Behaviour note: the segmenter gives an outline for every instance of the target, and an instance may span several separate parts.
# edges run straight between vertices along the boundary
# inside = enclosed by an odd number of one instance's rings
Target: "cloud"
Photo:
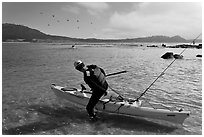
[[[62,7],[62,10],[70,12],[75,14],[79,14],[80,12],[80,8],[72,5],[64,5],[66,6]]]
[[[107,3],[101,2],[81,2],[77,3],[77,4],[85,8],[86,10],[87,8],[87,12],[92,15],[97,15],[103,12],[108,9],[109,9],[109,5]]]
[[[186,38],[188,33],[194,33],[198,35],[202,30],[202,4],[200,3],[194,3],[190,2],[182,3],[161,3],[155,2],[151,3],[142,3],[135,5],[132,6],[135,7],[132,11],[124,13],[124,12],[120,13],[117,11],[114,12],[111,17],[109,21],[109,27],[112,29],[108,29],[113,31],[115,30],[128,33],[133,37],[137,36],[160,35],[166,35],[170,36],[177,35],[186,36]]]

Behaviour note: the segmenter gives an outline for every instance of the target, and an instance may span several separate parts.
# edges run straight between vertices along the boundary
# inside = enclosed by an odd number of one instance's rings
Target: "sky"
[[[186,39],[193,39],[202,32],[202,2],[2,2],[2,23],[10,23],[23,25],[40,31],[47,34],[77,38],[93,38],[110,39],[133,38],[152,36],[158,35],[173,36],[178,35]]]

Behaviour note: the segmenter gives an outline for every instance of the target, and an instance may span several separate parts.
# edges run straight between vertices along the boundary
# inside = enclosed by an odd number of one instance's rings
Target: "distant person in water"
[[[100,98],[104,95],[106,96],[107,94],[108,84],[105,77],[106,75],[103,69],[95,65],[89,65],[85,66],[85,65],[82,61],[78,60],[79,61],[74,62],[75,69],[76,69],[84,74],[84,80],[89,87],[91,88],[92,94],[91,98],[90,98],[88,103],[86,107],[86,109],[88,113],[91,120],[97,120],[98,118],[94,112],[94,108],[95,106],[98,102]]]

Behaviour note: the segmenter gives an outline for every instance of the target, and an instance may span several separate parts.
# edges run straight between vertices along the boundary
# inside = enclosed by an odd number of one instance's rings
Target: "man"
[[[90,98],[88,103],[86,107],[86,109],[88,113],[91,120],[97,120],[97,118],[94,112],[94,108],[96,104],[97,104],[99,100],[103,95],[107,95],[106,89],[107,91],[108,87],[108,84],[105,77],[106,75],[103,69],[95,65],[91,65],[85,66],[85,65],[81,60],[77,60],[79,61],[74,62],[74,65],[76,69],[84,74],[84,80],[89,87],[91,88],[92,94],[91,98]]]

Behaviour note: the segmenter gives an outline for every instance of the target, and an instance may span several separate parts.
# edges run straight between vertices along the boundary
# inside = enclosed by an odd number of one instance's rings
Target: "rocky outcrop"
[[[203,56],[199,54],[197,55],[195,56],[197,57],[201,57]]]
[[[183,57],[183,56],[178,54],[174,54],[173,57],[176,59],[182,59]]]
[[[173,53],[174,52],[169,52],[165,53],[165,54],[161,56],[161,58],[166,59],[170,59],[174,58]]]
[[[182,55],[178,54],[173,54],[173,52],[169,52],[165,53],[165,54],[161,56],[161,58],[166,59],[172,59],[173,58],[178,59],[182,59],[184,57]]]

